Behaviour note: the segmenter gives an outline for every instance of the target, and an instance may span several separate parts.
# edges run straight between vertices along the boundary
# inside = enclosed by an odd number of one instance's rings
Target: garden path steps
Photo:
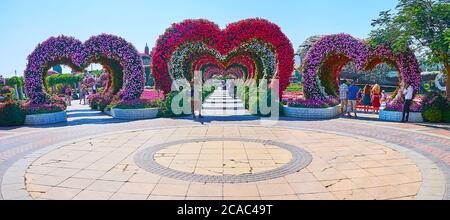
[[[245,108],[243,102],[239,99],[235,99],[229,95],[229,92],[219,87],[214,92],[211,96],[206,99],[203,105],[202,111],[202,115],[207,116],[250,116],[249,112]]]
[[[67,112],[68,122],[71,123],[79,124],[92,123],[99,123],[105,120],[108,121],[112,119],[112,117],[108,115],[102,113],[101,111],[93,110],[88,106],[90,105],[83,105],[79,104],[79,100],[73,100],[70,107],[69,105],[67,108]]]

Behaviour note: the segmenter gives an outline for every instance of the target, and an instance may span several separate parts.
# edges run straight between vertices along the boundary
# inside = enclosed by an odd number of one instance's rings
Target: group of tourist
[[[380,109],[381,105],[387,101],[387,96],[384,90],[381,90],[381,86],[377,84],[373,85],[374,86],[365,85],[362,91],[355,83],[355,81],[351,81],[348,87],[348,81],[344,80],[342,84],[339,87],[339,95],[341,106],[341,111],[343,115],[347,114],[349,118],[352,117],[351,113],[354,113],[354,117],[358,117],[357,114],[357,107],[360,102],[363,106],[363,111],[368,114],[371,105],[374,113],[378,114]],[[409,119],[410,108],[414,97],[414,87],[410,85],[406,85],[405,88],[406,88],[401,94],[404,100],[403,114],[402,118],[402,122],[407,122]]]
[[[90,94],[88,88],[84,86],[81,87],[79,94],[79,103],[80,105],[84,105],[88,104],[87,99],[87,98],[89,95]],[[75,92],[75,91],[69,84],[64,90],[64,95],[67,106],[71,106],[73,95]],[[96,89],[94,87],[92,90],[92,94],[94,94],[96,93]]]
[[[370,106],[372,106],[374,113],[378,113],[381,105],[381,103],[385,101],[386,97],[385,91],[381,91],[381,89],[380,85],[376,84],[374,86],[366,85],[365,86],[362,92],[360,89],[358,96],[362,102],[361,102],[363,106],[364,112],[367,113],[369,112]]]

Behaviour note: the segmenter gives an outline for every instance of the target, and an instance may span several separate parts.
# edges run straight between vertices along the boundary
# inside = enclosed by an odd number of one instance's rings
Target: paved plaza
[[[324,199],[328,200],[361,199],[448,199],[450,156],[449,152],[450,138],[449,125],[405,124],[374,121],[370,115],[359,120],[343,118],[321,121],[300,121],[284,118],[274,124],[268,124],[264,121],[237,116],[207,117],[198,122],[188,118],[158,119],[139,121],[122,121],[114,119],[75,103],[68,111],[69,119],[67,123],[37,127],[2,128],[0,140],[0,156],[1,194],[3,199],[61,199],[65,200],[80,199],[129,199],[146,200],[165,199],[188,200],[291,200]]]

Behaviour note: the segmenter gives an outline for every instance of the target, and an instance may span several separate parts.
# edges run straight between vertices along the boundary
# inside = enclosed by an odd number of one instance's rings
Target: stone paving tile
[[[111,200],[147,200],[147,199],[149,195],[147,194],[141,194],[123,193],[116,193],[109,198]]]
[[[296,194],[308,194],[319,193],[323,193],[330,192],[325,188],[327,187],[323,186],[320,182],[307,182],[305,183],[290,183],[290,185],[293,190]]]
[[[186,200],[186,197],[184,196],[163,196],[155,195],[151,195],[146,199],[149,200]]]
[[[95,181],[91,179],[90,179],[72,178],[68,178],[70,179],[66,179],[65,181],[58,185],[60,187],[76,189],[84,189],[90,185]],[[28,191],[29,190],[29,186],[27,186]]]
[[[289,184],[281,184],[277,183],[271,184],[257,184],[260,197],[275,196],[295,195],[295,193],[294,191]]]
[[[158,184],[153,191],[151,195],[166,196],[186,196],[186,195],[188,191],[189,185],[185,185],[169,184]]]
[[[40,195],[40,198],[56,200],[71,200],[82,190],[78,189],[72,189],[68,188],[54,187],[45,193]]]
[[[305,194],[301,194],[297,195],[298,199],[301,200],[336,200],[336,197],[331,193],[326,192],[328,193],[323,193]]]
[[[354,189],[356,190],[352,190],[340,191],[332,192],[333,196],[337,199],[342,200],[374,200],[374,197],[364,190],[362,189]]]
[[[110,199],[113,195],[113,193],[111,192],[99,191],[83,190],[83,191],[76,195],[73,199],[76,200],[106,200]]]
[[[259,193],[257,184],[253,183],[249,183],[245,184],[224,184],[223,189],[224,198],[225,197],[259,197],[260,195]]]
[[[189,189],[187,193],[187,197],[222,197],[224,193],[223,192],[223,184],[203,184],[191,183],[189,187]]]
[[[90,185],[86,188],[87,190],[94,191],[105,192],[109,192],[113,193],[118,191],[124,183],[124,182],[109,181],[101,180],[96,180]]]
[[[143,194],[150,195],[150,194],[153,190],[155,188],[156,184],[141,183],[137,183],[125,182],[121,187],[117,192],[117,193],[132,194]]]

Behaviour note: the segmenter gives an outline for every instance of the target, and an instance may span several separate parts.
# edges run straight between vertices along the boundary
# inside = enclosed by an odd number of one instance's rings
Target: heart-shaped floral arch
[[[413,52],[409,51],[404,52],[394,53],[389,46],[379,46],[374,48],[364,41],[355,38],[346,34],[338,34],[324,36],[312,45],[308,51],[303,64],[303,84],[306,97],[310,99],[322,99],[330,96],[337,96],[338,76],[344,66],[352,61],[359,70],[364,71],[371,70],[381,63],[386,63],[396,68],[400,74],[401,82],[398,89],[404,88],[406,84],[412,85],[418,90],[421,78],[419,65]],[[391,101],[396,101],[398,97]]]
[[[204,81],[209,79],[213,76],[211,74],[205,75],[206,68],[215,67],[220,69],[222,73],[228,72],[232,69],[236,70],[240,73],[236,76],[245,80],[253,79],[256,69],[256,64],[252,58],[248,56],[244,55],[234,57],[230,60],[229,60],[227,64],[224,64],[220,62],[214,57],[210,55],[206,55],[199,58],[192,63],[192,72],[201,71],[203,76]],[[240,67],[240,70],[235,69]],[[208,73],[212,73],[209,70]]]
[[[193,20],[186,20],[180,23],[174,24],[158,39],[155,47],[152,52],[152,72],[155,78],[155,83],[157,87],[166,93],[170,91],[174,80],[184,80],[192,77],[192,69],[198,68],[209,63],[207,62],[195,67],[198,58],[208,55],[215,58],[218,62],[212,62],[216,64],[221,63],[224,65],[239,56],[243,56],[250,57],[253,61],[243,60],[235,63],[247,66],[249,76],[257,80],[263,78],[272,78],[277,77],[280,81],[280,90],[284,90],[289,84],[289,79],[293,71],[294,59],[294,51],[291,42],[282,32],[278,26],[266,20],[257,18],[243,20],[229,25],[223,30],[214,23],[203,19]]]
[[[35,50],[28,56],[28,63],[24,74],[26,91],[30,98],[31,104],[46,104],[50,102],[49,96],[45,91],[44,79],[49,69],[53,66],[61,64],[69,66],[76,71],[81,71],[87,67],[90,63],[100,63],[111,74],[109,83],[106,92],[118,95],[124,100],[130,100],[139,98],[143,92],[145,79],[145,75],[141,57],[136,49],[133,45],[122,38],[113,35],[104,34],[92,37],[84,43],[72,37],[61,36],[59,37],[52,37],[37,46]]]

